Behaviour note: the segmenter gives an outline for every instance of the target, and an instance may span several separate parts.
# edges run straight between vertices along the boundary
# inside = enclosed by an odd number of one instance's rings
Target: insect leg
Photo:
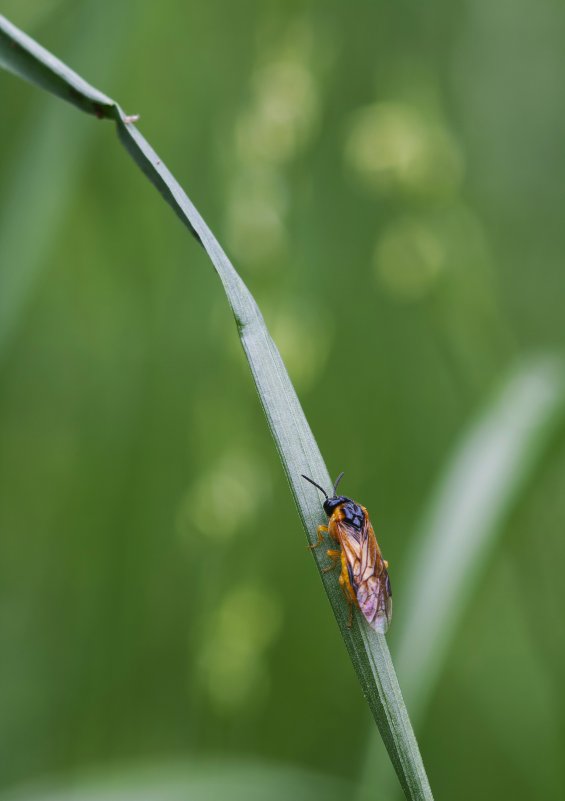
[[[342,571],[339,578],[339,583],[342,589],[345,598],[348,604],[349,608],[349,616],[347,625],[349,629],[352,627],[353,619],[353,606],[356,601],[355,596],[351,593],[353,592],[347,575]]]
[[[347,587],[342,575],[340,575],[339,583],[342,589],[349,608],[349,615],[347,624],[348,628],[352,628],[353,616],[353,602],[350,597]]]
[[[328,572],[334,569],[338,564],[341,558],[341,550],[333,550],[331,549],[326,552],[328,557],[332,560],[332,564],[322,569],[322,572]]]
[[[324,538],[323,534],[329,530],[327,526],[320,525],[317,529],[317,536],[318,538],[316,544],[311,544],[307,546],[310,550],[318,547],[322,543]]]

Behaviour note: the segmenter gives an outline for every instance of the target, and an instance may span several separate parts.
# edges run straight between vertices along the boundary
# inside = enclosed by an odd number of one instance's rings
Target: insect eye
[[[330,516],[335,508],[337,504],[336,505],[335,499],[328,499],[324,502],[323,506],[324,510],[328,516]]]

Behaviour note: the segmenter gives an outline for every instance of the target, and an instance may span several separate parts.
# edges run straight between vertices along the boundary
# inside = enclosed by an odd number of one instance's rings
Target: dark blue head
[[[326,499],[323,505],[324,511],[330,518],[335,509],[341,504],[349,500],[349,499],[344,496],[337,496],[336,492],[337,487],[345,472],[341,472],[334,483],[333,490],[333,496],[330,498],[322,487],[311,479],[304,475],[301,476],[320,490],[324,494]]]
[[[329,499],[328,496],[323,504],[323,508],[328,517],[332,517],[331,516],[336,508],[343,503],[349,501],[350,499],[344,496],[335,496]]]

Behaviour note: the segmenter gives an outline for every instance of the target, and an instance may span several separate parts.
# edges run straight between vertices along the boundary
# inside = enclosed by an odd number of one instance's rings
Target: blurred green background
[[[158,771],[156,798],[180,781],[179,797],[352,798],[375,761],[387,773],[367,710],[318,579],[219,283],[203,252],[120,148],[111,124],[96,121],[4,72],[0,75],[0,784],[6,790],[30,783],[82,787],[89,777],[148,789],[144,771]],[[561,352],[564,316],[565,107],[562,102],[565,7],[545,0],[509,4],[498,0],[452,3],[240,2],[5,0],[1,12],[141,119],[139,127],[189,193],[256,297],[293,380],[331,472],[347,471],[342,490],[368,506],[390,567],[396,601],[391,643],[412,610],[407,566],[422,534],[425,511],[472,421],[483,418],[511,370]],[[530,412],[545,433],[515,467],[523,480],[489,531],[489,546],[467,577],[471,587],[415,728],[436,799],[562,798],[565,794],[564,586],[565,438],[559,383],[540,381],[556,398],[550,426]],[[370,797],[399,798],[390,776]],[[495,429],[481,451],[487,469]]]

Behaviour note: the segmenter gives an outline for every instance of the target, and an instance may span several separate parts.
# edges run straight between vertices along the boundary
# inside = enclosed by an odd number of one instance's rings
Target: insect
[[[316,548],[324,541],[324,532],[329,532],[329,536],[339,544],[339,549],[328,549],[327,554],[333,562],[324,572],[334,569],[340,562],[341,566],[339,582],[349,607],[349,618],[348,627],[352,626],[353,606],[359,608],[372,628],[378,632],[385,633],[390,623],[392,612],[392,592],[387,570],[388,562],[383,558],[366,508],[347,497],[337,495],[337,487],[343,476],[343,471],[337,478],[333,487],[333,496],[329,497],[323,488],[305,475],[301,476],[319,489],[325,496],[323,507],[329,519],[328,526],[318,526],[318,542],[308,547]]]

